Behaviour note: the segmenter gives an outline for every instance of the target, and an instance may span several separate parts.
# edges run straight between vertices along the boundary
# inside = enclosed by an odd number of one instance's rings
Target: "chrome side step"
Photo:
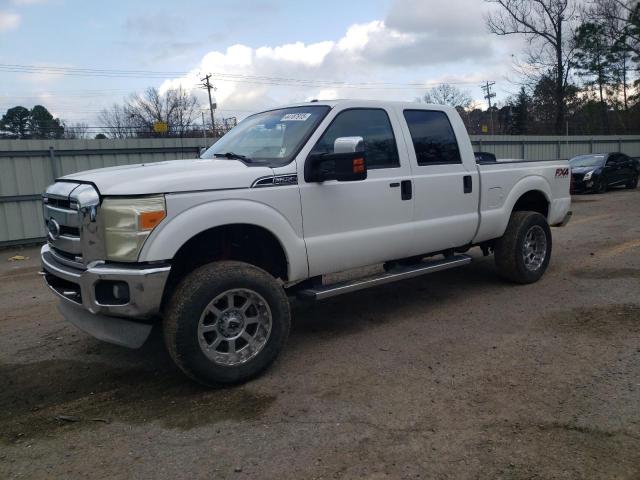
[[[356,291],[368,288],[411,278],[469,264],[473,259],[467,255],[456,255],[441,260],[420,262],[416,265],[403,267],[397,267],[381,274],[360,279],[352,280],[329,285],[324,285],[313,288],[304,289],[297,292],[297,297],[303,300],[321,300]]]

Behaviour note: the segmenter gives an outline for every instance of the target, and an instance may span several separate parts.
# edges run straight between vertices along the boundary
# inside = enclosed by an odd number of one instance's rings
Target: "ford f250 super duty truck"
[[[464,252],[479,246],[486,255],[493,252],[498,273],[510,281],[525,284],[539,280],[550,262],[552,242],[550,226],[566,224],[570,214],[570,171],[567,161],[504,161],[477,163],[464,125],[454,109],[443,106],[373,101],[331,101],[306,103],[267,111],[248,117],[205,152],[201,158],[99,169],[61,177],[45,191],[43,200],[48,239],[41,252],[44,279],[60,300],[60,310],[71,323],[102,340],[134,348],[142,346],[155,323],[162,328],[167,348],[178,366],[191,378],[208,385],[244,381],[259,374],[272,363],[285,344],[290,326],[290,298],[318,300],[360,289],[468,264],[473,259]],[[322,281],[324,275],[364,266],[385,264],[378,274],[332,285]]]

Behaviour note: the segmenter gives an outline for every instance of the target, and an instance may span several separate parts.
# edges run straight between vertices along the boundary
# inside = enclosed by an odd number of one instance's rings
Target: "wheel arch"
[[[529,190],[521,195],[516,201],[511,209],[511,213],[518,211],[533,211],[541,214],[547,219],[549,215],[550,202],[546,194],[540,190]]]
[[[196,245],[201,246],[208,240],[215,242],[232,232],[237,236],[244,235],[254,239],[266,240],[270,248],[274,249],[274,256],[280,258],[285,266],[275,270],[279,277],[291,281],[306,278],[308,271],[305,242],[285,217],[273,208],[260,202],[241,200],[227,200],[206,203],[188,209],[170,218],[168,222],[161,224],[152,234],[143,247],[139,261],[170,261],[175,264],[177,254],[183,256],[190,246]]]
[[[497,239],[505,233],[510,218],[513,212],[530,210],[539,212],[548,219],[551,211],[553,197],[550,184],[544,176],[538,175],[529,175],[514,184],[503,202],[498,208],[481,210],[481,216],[480,227],[474,239],[475,243]]]

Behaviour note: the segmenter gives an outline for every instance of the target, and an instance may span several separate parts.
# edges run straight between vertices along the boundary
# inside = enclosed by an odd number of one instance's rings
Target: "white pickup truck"
[[[43,202],[49,242],[41,250],[44,279],[60,300],[60,310],[70,322],[102,340],[134,348],[143,345],[155,323],[161,325],[169,353],[181,369],[193,379],[208,385],[246,381],[269,367],[285,344],[290,327],[290,298],[318,300],[360,289],[468,264],[473,259],[464,253],[477,246],[487,255],[493,252],[498,272],[509,281],[528,284],[541,278],[550,261],[552,240],[549,226],[564,225],[570,217],[570,173],[567,161],[502,161],[477,164],[469,137],[456,110],[443,106],[373,101],[309,102],[254,114],[243,121],[198,158],[91,170],[62,177],[45,191]],[[335,284],[323,284],[324,275],[382,263],[385,270],[376,275]]]

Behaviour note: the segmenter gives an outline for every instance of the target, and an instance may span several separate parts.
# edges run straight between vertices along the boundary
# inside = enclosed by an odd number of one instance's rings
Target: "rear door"
[[[336,139],[344,137],[363,137],[367,161],[368,175],[365,181],[341,182],[334,180],[318,183],[307,183],[304,179],[304,161],[298,161],[298,174],[302,206],[304,234],[311,276],[341,271],[360,266],[369,265],[406,256],[412,245],[413,196],[406,186],[410,184],[411,173],[406,151],[403,144],[401,127],[393,112],[383,108],[363,108],[338,108],[330,113],[309,143],[314,147],[304,149],[302,154],[305,159],[311,154],[324,153],[333,153]]]
[[[431,253],[465,245],[471,242],[475,234],[479,219],[478,210],[480,186],[478,172],[472,152],[469,152],[471,166],[464,164],[460,148],[449,116],[442,110],[414,109],[402,109],[398,114],[404,119],[403,126],[413,174],[414,198],[415,243],[413,248],[416,253]],[[459,122],[458,128],[464,128],[460,119],[452,119]]]

